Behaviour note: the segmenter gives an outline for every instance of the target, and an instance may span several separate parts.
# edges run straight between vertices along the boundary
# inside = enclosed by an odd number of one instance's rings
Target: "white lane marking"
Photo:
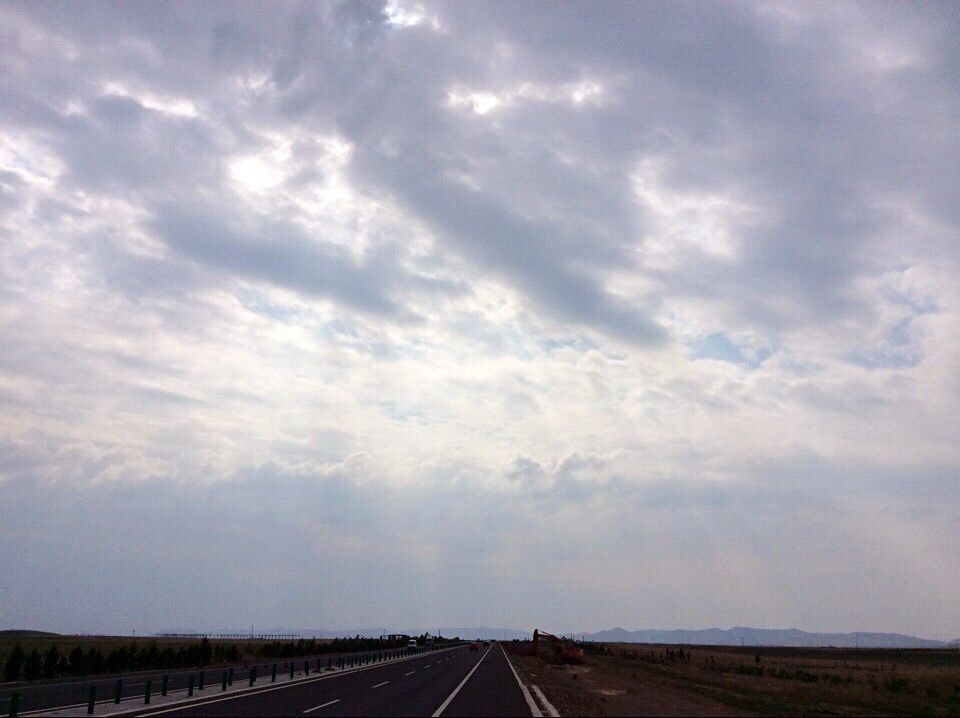
[[[532,697],[527,687],[523,684],[511,662],[507,656],[503,647],[500,643],[501,650],[521,690],[533,718],[542,718],[542,713]]]
[[[302,713],[307,714],[312,712],[326,707],[334,704],[340,702],[340,699],[335,699],[325,703],[306,710]]]
[[[440,706],[432,715],[432,718],[438,718],[453,700],[467,682],[483,661],[492,648],[492,644],[488,649],[460,683]]]
[[[411,671],[405,674],[405,676],[409,676],[414,674],[416,673],[415,669],[414,671]]]
[[[383,682],[382,682],[375,685],[371,687],[371,689],[375,689],[387,684],[391,682],[388,680]]]
[[[531,684],[530,688],[540,700],[546,709],[551,718],[559,718],[560,715],[558,711],[546,697],[537,685]]]
[[[425,670],[427,668],[429,668],[433,665],[431,664],[426,664],[428,665],[424,666]]]

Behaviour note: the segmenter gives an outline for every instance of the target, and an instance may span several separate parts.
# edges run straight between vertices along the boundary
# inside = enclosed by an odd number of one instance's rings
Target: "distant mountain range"
[[[897,633],[864,632],[834,633],[807,632],[799,629],[768,629],[737,626],[729,629],[629,630],[618,627],[591,633],[565,633],[587,641],[608,642],[685,644],[696,645],[827,647],[906,648],[960,647],[960,639],[949,641],[930,640]],[[397,628],[317,629],[270,629],[268,633],[284,633],[309,637],[328,638],[352,636],[373,637],[393,633],[418,635],[426,631],[444,636],[490,640],[530,639],[532,630],[486,627]],[[222,632],[236,632],[222,628]]]
[[[736,645],[771,646],[822,647],[923,648],[945,647],[951,645],[944,641],[931,640],[895,633],[858,632],[846,633],[812,633],[793,628],[789,629],[765,629],[746,627],[736,627],[729,629],[714,628],[694,630],[640,630],[632,631],[620,628],[615,628],[584,635],[585,640],[609,642],[689,644],[696,645]]]

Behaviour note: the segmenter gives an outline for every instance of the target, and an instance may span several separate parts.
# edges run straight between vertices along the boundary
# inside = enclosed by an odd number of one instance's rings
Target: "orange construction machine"
[[[563,663],[580,663],[583,656],[583,650],[575,645],[569,640],[560,638],[552,634],[534,628],[531,655],[536,656],[541,638],[546,639],[551,644],[556,659]]]

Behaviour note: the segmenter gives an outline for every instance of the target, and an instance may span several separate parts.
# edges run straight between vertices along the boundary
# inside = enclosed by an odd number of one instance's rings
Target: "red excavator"
[[[536,656],[538,652],[539,643],[541,638],[547,639],[550,643],[553,649],[555,658],[562,663],[581,663],[583,655],[583,650],[575,645],[569,640],[560,638],[552,634],[538,629],[534,629],[533,636],[531,655]]]

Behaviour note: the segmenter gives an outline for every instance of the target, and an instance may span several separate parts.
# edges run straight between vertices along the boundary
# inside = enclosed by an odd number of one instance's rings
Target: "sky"
[[[895,631],[942,639],[960,638],[960,106],[959,7],[954,3],[492,3],[393,1],[379,3],[2,3],[0,15],[0,627],[82,632],[294,628],[497,626],[565,631],[750,625],[828,631]]]

